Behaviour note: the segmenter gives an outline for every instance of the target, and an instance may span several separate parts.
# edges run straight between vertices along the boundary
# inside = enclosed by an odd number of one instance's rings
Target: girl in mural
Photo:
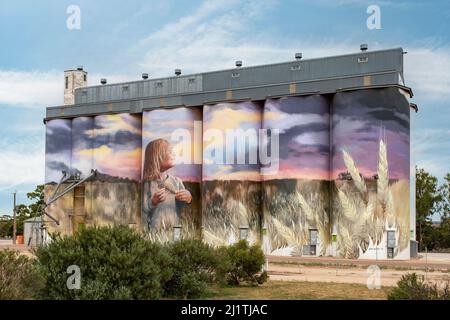
[[[192,197],[189,191],[185,189],[181,179],[166,172],[174,166],[174,156],[172,148],[169,142],[164,139],[157,139],[147,144],[145,151],[143,178],[144,185],[143,192],[143,211],[147,217],[148,227],[159,229],[164,226],[169,227],[177,224],[181,214],[182,208],[192,202]]]

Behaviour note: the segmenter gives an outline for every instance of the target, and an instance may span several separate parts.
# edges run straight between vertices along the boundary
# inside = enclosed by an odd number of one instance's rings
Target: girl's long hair
[[[147,144],[145,151],[144,164],[143,176],[143,180],[157,180],[161,179],[161,164],[166,160],[167,154],[169,150],[170,144],[167,140],[163,139],[156,139]]]

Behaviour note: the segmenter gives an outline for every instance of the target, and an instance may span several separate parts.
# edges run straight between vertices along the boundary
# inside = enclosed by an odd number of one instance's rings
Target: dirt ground
[[[371,283],[373,273],[373,269],[369,269],[362,267],[341,267],[317,266],[313,266],[281,264],[271,263],[268,269],[271,280],[288,281],[328,282],[362,284],[367,285],[368,281]],[[439,283],[450,279],[450,272],[441,271],[411,270],[400,270],[380,268],[380,286],[394,286],[402,275],[413,272],[423,276],[426,280]]]

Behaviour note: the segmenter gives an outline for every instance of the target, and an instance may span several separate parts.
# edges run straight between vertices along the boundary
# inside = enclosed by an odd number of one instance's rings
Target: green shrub
[[[397,283],[397,287],[391,290],[391,291],[388,295],[388,300],[450,300],[450,287],[448,282],[441,287],[436,284],[429,284],[425,282],[423,276],[419,276],[414,273],[403,275],[401,279]]]
[[[15,251],[7,250],[0,250],[0,300],[15,299],[29,299],[33,297],[35,292],[41,288],[43,284],[39,274],[33,264],[31,259]]]
[[[215,249],[199,240],[183,240],[162,245],[148,241],[140,234],[125,226],[118,227],[82,228],[73,236],[63,236],[55,235],[51,243],[36,250],[36,265],[44,280],[45,287],[38,291],[37,297],[44,299],[157,299],[162,297],[179,298],[198,298],[206,295],[210,286],[216,283],[238,285],[242,283],[255,285],[266,281],[268,277],[266,272],[260,272],[265,259],[263,252],[258,245],[249,246],[245,240],[231,246]],[[68,276],[67,268],[72,265],[78,266],[81,274],[81,282],[80,289],[67,289]]]
[[[266,272],[261,273],[262,266],[265,262],[265,257],[263,252],[259,245],[255,244],[250,247],[246,241],[242,240],[235,244],[227,247],[223,247],[219,249],[221,262],[218,266],[217,276],[219,280],[229,285],[238,285],[242,283],[253,285],[261,284],[267,280],[268,276]]]
[[[198,240],[183,240],[167,244],[167,251],[171,258],[171,262],[170,266],[172,277],[168,281],[164,283],[164,291],[166,296],[181,298],[197,298],[205,295],[208,291],[208,287],[214,280],[215,271],[218,263],[217,256],[213,248]]]
[[[50,299],[159,299],[163,293],[163,288],[161,284],[171,278],[170,258],[163,250],[161,246],[144,240],[140,234],[124,225],[118,227],[82,228],[73,236],[55,236],[52,242],[45,247],[41,247],[36,250],[37,261],[39,269],[45,280],[45,287],[39,293],[39,298]],[[68,289],[66,283],[68,277],[67,268],[72,265],[80,267],[81,279],[80,289]]]

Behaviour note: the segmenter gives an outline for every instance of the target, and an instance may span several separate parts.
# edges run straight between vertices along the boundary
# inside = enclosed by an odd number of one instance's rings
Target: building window
[[[358,59],[358,63],[367,63],[368,61],[368,57],[366,56],[364,57],[359,57]]]
[[[65,89],[68,89],[68,81],[69,83],[68,79],[69,81],[68,77],[65,77]]]
[[[87,80],[87,76],[85,73],[83,76],[84,82],[88,81]]]

